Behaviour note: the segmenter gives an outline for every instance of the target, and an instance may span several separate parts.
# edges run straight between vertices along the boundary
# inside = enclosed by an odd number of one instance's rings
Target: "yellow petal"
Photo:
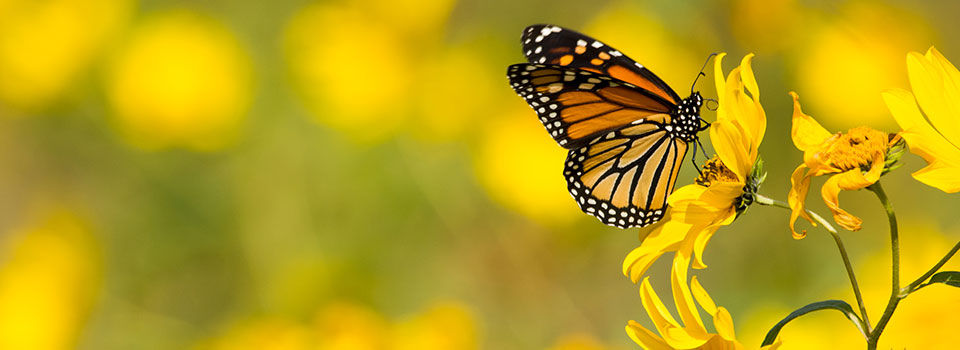
[[[724,75],[722,69],[722,61],[726,54],[727,53],[722,52],[718,53],[714,60],[714,73],[716,92],[718,96],[718,104],[722,106],[725,102],[724,99],[723,92],[727,90],[725,88],[725,84]],[[719,118],[719,111],[718,112],[718,120]]]
[[[640,295],[642,304],[648,315],[661,335],[665,335],[668,328],[680,328],[679,323],[675,320],[654,290],[650,284],[649,277],[645,277],[641,283]]]
[[[760,93],[758,85],[751,66],[751,62],[754,55],[751,53],[744,57],[741,63],[741,73],[742,81],[747,91],[752,95],[752,101],[746,100],[743,101],[744,110],[739,122],[746,132],[746,136],[750,151],[750,158],[755,162],[758,148],[763,139],[766,126],[766,118],[765,113],[760,102]],[[750,166],[754,165],[751,162]]]
[[[707,244],[720,226],[718,225],[710,225],[712,226],[700,230],[695,239],[693,249],[694,258],[693,261],[693,267],[697,269],[702,269],[708,267],[703,261],[703,253]],[[735,210],[731,210],[730,214],[726,216],[731,219],[735,217]],[[724,220],[726,223],[728,220]]]
[[[942,162],[938,162],[930,165],[912,174],[914,178],[923,183],[941,190],[947,193],[955,193],[960,192],[960,167],[952,166],[946,164]]]
[[[957,123],[957,117],[960,113],[960,106],[955,105],[950,99],[951,95],[956,95],[956,86],[949,86],[955,84],[945,82],[946,78],[952,80],[944,69],[943,65],[932,60],[931,53],[926,57],[916,52],[912,52],[907,55],[908,75],[913,92],[919,104],[932,125],[949,140],[960,140],[960,123]],[[947,61],[948,66],[953,67]]]
[[[713,318],[714,326],[720,336],[726,340],[731,341],[735,341],[735,332],[732,317],[726,309],[719,306],[717,312],[713,314]]]
[[[842,182],[849,184],[866,182],[864,181],[860,168],[855,168],[840,174],[833,175],[826,181],[821,189],[821,194],[824,201],[833,214],[836,223],[847,230],[856,231],[861,228],[862,220],[839,207],[839,202],[838,195],[841,189],[839,184]]]
[[[701,318],[688,285],[687,278],[687,274],[690,261],[690,244],[688,243],[685,248],[678,250],[674,258],[671,276],[671,283],[675,304],[686,331],[691,337],[707,339],[708,333]]]
[[[929,165],[913,174],[914,178],[923,183],[950,193],[960,192],[960,148],[950,142],[928,124],[921,114],[910,93],[902,90],[897,89],[884,92],[883,97],[888,107],[903,130],[900,134],[907,142],[912,153],[919,155],[927,161]]]
[[[828,138],[833,135],[825,129],[815,120],[811,117],[803,113],[799,101],[799,97],[797,93],[791,91],[790,94],[793,98],[794,102],[794,110],[792,120],[792,128],[791,135],[794,143],[797,148],[802,151],[815,150]]]
[[[665,223],[656,228],[640,245],[628,254],[623,263],[623,273],[629,277],[635,284],[655,260],[656,261],[663,253],[670,251],[675,251],[681,242],[686,236],[691,226],[677,221],[668,219]]]
[[[631,320],[625,328],[628,335],[635,342],[642,347],[649,350],[673,350],[662,338],[645,328],[635,321]]]
[[[706,187],[694,184],[690,184],[682,187],[674,191],[668,198],[668,204],[672,207],[677,206],[680,202],[684,201],[697,200],[707,189]]]
[[[804,207],[811,180],[810,174],[805,164],[801,164],[796,168],[791,177],[791,188],[788,197],[788,203],[791,208],[790,227],[794,239],[800,239],[804,238],[806,234],[805,230],[798,232],[795,229],[795,223],[798,218],[802,217],[807,220],[816,227],[816,224],[806,212]]]
[[[960,166],[960,148],[952,144],[933,128],[926,120],[920,112],[912,96],[909,92],[899,89],[885,91],[882,95],[889,109],[900,126],[905,132],[900,134],[906,139],[912,151],[922,157],[929,163],[933,163],[939,159],[955,165]]]
[[[748,158],[747,141],[743,136],[745,133],[739,124],[729,120],[716,120],[710,127],[710,133],[711,141],[717,154],[721,161],[743,181],[753,164],[752,160]]]
[[[717,311],[717,306],[713,300],[698,281],[697,276],[693,276],[691,282],[691,288],[694,296],[699,304],[707,313],[711,314],[715,314]]]

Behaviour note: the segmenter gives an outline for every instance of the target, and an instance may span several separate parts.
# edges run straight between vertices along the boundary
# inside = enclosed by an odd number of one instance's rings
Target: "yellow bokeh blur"
[[[126,24],[134,3],[128,0],[5,0],[0,3],[0,84],[0,116],[21,115],[42,109],[55,102],[93,62]]]
[[[399,323],[394,328],[392,350],[435,350],[454,349],[469,350],[478,348],[477,329],[473,316],[465,306],[457,302],[448,301],[444,302],[438,302],[422,313]]]
[[[547,350],[602,350],[607,349],[598,340],[586,333],[576,333],[572,334],[566,335],[557,340],[555,344]]]
[[[75,347],[100,290],[101,264],[99,247],[86,222],[74,213],[63,209],[43,209],[38,212],[36,221],[7,234],[3,243],[0,264],[0,349],[65,349]]]
[[[304,349],[329,350],[442,350],[452,349],[467,350],[478,348],[477,326],[471,313],[462,303],[451,301],[438,301],[422,312],[395,322],[388,320],[371,308],[353,302],[337,301],[323,307],[312,322],[300,322],[280,317],[262,317],[232,325],[218,337],[200,342],[195,348],[214,350],[273,349],[295,350]]]
[[[414,80],[412,51],[398,32],[359,9],[350,6],[318,3],[300,10],[290,21],[285,33],[285,51],[292,75],[307,104],[317,121],[344,132],[361,142],[377,141],[399,128],[410,113],[411,88]]]
[[[755,52],[761,57],[796,45],[806,27],[799,24],[804,22],[806,11],[797,0],[734,0],[731,4],[730,13],[732,18],[737,18],[731,24],[731,28],[735,37],[748,52]]]
[[[205,151],[221,149],[234,141],[241,128],[252,100],[253,76],[249,54],[233,33],[223,24],[212,18],[187,10],[176,10],[152,15],[136,28],[111,62],[106,83],[106,92],[113,111],[116,127],[129,144],[146,149],[157,149],[176,147]]]
[[[416,116],[408,126],[412,134],[423,140],[440,141],[458,140],[470,133],[476,132],[478,127],[500,118],[490,107],[500,105],[503,96],[513,98],[513,94],[501,93],[505,80],[501,67],[492,67],[484,60],[483,53],[469,47],[457,46],[439,53],[428,60],[419,80],[418,106]]]
[[[303,325],[286,319],[270,317],[262,318],[238,323],[225,332],[222,337],[201,343],[194,348],[198,350],[298,350],[316,349],[312,346],[310,330]]]
[[[805,97],[805,106],[809,105],[809,113],[825,120],[842,129],[863,125],[869,125],[876,128],[893,130],[895,125],[880,97],[881,92],[892,87],[907,86],[903,55],[910,49],[927,48],[935,41],[928,26],[908,10],[874,3],[855,2],[843,6],[837,18],[811,23],[808,36],[795,45],[794,58],[797,62],[796,77],[798,84],[796,91]]]
[[[562,174],[564,162],[568,151],[562,148],[551,138],[532,111],[521,105],[507,113],[502,121],[491,123],[483,133],[475,163],[480,180],[494,199],[506,207],[525,215],[543,224],[553,227],[567,225],[581,217],[582,214],[566,189],[566,181]],[[517,104],[524,103],[518,98]]]

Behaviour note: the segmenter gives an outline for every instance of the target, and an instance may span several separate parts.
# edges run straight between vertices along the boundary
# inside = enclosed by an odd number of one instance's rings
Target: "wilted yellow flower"
[[[715,81],[719,97],[717,119],[710,127],[711,140],[718,156],[705,162],[701,176],[694,183],[677,189],[667,200],[671,208],[668,220],[653,231],[640,246],[629,253],[623,264],[623,272],[636,282],[656,259],[665,252],[678,250],[687,241],[693,242],[694,268],[705,268],[701,257],[706,244],[719,227],[729,224],[752,203],[758,186],[762,180],[757,163],[759,146],[762,141],[766,125],[765,113],[759,101],[760,93],[751,66],[752,54],[746,55],[738,67],[733,69],[724,81],[721,62],[725,54],[720,53],[715,61]]]
[[[0,82],[0,115],[11,115],[3,112],[6,106],[24,112],[49,106],[71,86],[95,60],[125,24],[134,6],[130,0],[9,0],[0,2]]]
[[[626,328],[628,335],[638,344],[646,349],[744,349],[743,345],[736,341],[733,319],[726,309],[716,304],[694,276],[688,284],[687,274],[690,261],[689,249],[683,249],[675,256],[671,272],[671,282],[674,301],[681,322],[677,321],[652,287],[648,276],[642,280],[640,293],[644,307],[656,328],[656,333],[647,329],[632,319]],[[703,309],[711,316],[715,334],[708,331],[701,318],[699,309]],[[776,349],[781,345],[778,341],[762,349]]]
[[[935,48],[931,47],[924,56],[917,52],[912,52],[907,55],[907,67],[911,85],[916,98],[911,93],[901,89],[895,89],[883,93],[883,98],[897,122],[903,130],[900,134],[907,142],[912,152],[921,156],[929,165],[911,175],[917,180],[948,193],[960,192],[960,71]]]
[[[234,139],[251,102],[252,76],[250,58],[233,34],[223,25],[213,19],[185,10],[157,14],[145,21],[132,35],[127,45],[121,49],[108,72],[107,95],[115,113],[117,128],[130,144],[149,149],[172,147],[184,147],[196,150],[212,150],[222,147]]]
[[[888,150],[900,141],[900,137],[866,127],[859,127],[851,129],[846,133],[831,134],[815,120],[802,112],[799,102],[799,96],[791,91],[794,101],[793,125],[791,134],[795,146],[804,153],[804,162],[796,168],[791,177],[792,186],[787,199],[792,210],[790,224],[794,238],[799,239],[805,237],[805,231],[797,232],[793,226],[798,217],[802,217],[815,224],[813,220],[804,209],[804,202],[813,177],[830,174],[837,174],[830,177],[823,186],[821,192],[824,201],[832,212],[835,221],[843,228],[854,231],[861,229],[862,220],[839,207],[838,196],[840,190],[856,190],[864,188],[878,181],[885,167]]]
[[[44,212],[38,222],[5,236],[0,263],[0,349],[62,349],[75,348],[97,296],[101,279],[99,247],[86,223],[74,213],[60,209]]]

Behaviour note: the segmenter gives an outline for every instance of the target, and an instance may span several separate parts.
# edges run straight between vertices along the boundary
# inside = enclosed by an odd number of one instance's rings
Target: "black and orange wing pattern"
[[[663,123],[655,120],[640,119],[629,126],[609,133],[578,149],[570,150],[567,157],[564,171],[569,191],[583,211],[596,217],[606,224],[622,228],[647,226],[660,220],[667,206],[667,199],[673,189],[688,146],[686,142],[678,138],[669,137]]]
[[[554,139],[562,146],[568,149],[574,149],[583,146],[597,136],[623,127],[641,118],[653,118],[670,122],[670,112],[676,107],[644,89],[638,89],[635,85],[603,75],[584,70],[553,65],[529,64],[517,64],[508,67],[508,77],[512,87],[537,113],[540,120]]]
[[[610,225],[622,228],[643,227],[659,221],[663,216],[690,141],[697,141],[696,133],[702,130],[699,114],[702,98],[696,93],[682,100],[673,90],[646,68],[603,43],[572,30],[550,25],[533,25],[524,30],[522,40],[524,53],[531,63],[511,65],[507,73],[511,86],[536,111],[541,122],[553,138],[568,151],[564,172],[569,191],[583,211]]]
[[[553,25],[539,24],[528,26],[524,31],[521,39],[523,52],[530,63],[559,65],[574,68],[578,68],[607,75],[622,81],[628,82],[653,93],[674,104],[678,103],[680,99],[676,92],[658,77],[642,65],[624,55],[619,51],[602,42],[575,31]]]

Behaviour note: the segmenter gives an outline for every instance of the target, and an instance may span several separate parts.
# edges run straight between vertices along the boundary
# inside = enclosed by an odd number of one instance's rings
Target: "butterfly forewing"
[[[635,85],[652,93],[675,105],[681,100],[674,90],[649,70],[612,47],[590,37],[572,30],[552,25],[537,24],[527,27],[524,31],[521,39],[523,52],[530,63],[551,64],[582,69],[604,74]]]
[[[579,148],[598,136],[623,127],[639,119],[652,117],[669,120],[672,104],[653,94],[634,85],[608,76],[579,69],[553,65],[527,64],[518,64],[508,67],[508,77],[512,87],[537,113],[540,120],[554,139],[562,146],[569,149]]]

